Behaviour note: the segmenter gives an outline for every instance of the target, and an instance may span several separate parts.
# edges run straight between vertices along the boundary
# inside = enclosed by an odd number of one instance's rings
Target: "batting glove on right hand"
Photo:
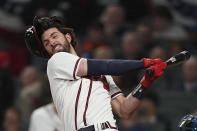
[[[149,87],[155,79],[159,77],[163,74],[163,70],[166,68],[167,64],[165,62],[161,62],[161,63],[153,65],[154,66],[150,66],[150,69],[151,67],[154,71],[154,75],[150,77],[145,73],[145,74],[140,83],[141,85],[145,87]]]

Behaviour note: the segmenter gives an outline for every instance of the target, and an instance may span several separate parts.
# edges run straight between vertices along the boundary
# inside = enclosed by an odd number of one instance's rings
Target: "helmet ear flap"
[[[43,48],[42,44],[38,37],[36,33],[36,29],[35,31],[34,26],[30,26],[32,27],[29,27],[26,31],[24,36],[25,42],[29,51],[34,55],[38,57],[46,58],[50,58],[50,56],[47,51]]]

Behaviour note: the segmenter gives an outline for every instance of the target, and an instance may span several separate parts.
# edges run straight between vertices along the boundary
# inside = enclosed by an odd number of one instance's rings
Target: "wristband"
[[[140,84],[131,92],[131,93],[133,97],[137,98],[137,99],[141,100],[146,90],[146,88]]]

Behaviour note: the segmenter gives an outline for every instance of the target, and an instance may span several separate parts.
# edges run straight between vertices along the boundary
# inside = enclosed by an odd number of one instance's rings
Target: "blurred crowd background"
[[[30,118],[32,111],[39,107],[51,102],[51,98],[49,88],[49,84],[46,75],[46,67],[47,61],[33,56],[28,52],[23,38],[25,29],[30,26],[35,15],[40,16],[60,16],[65,18],[65,24],[74,29],[78,39],[77,51],[79,56],[87,58],[104,59],[130,59],[153,58],[161,58],[165,61],[170,57],[181,51],[186,50],[190,51],[192,55],[191,59],[184,64],[169,68],[165,71],[164,75],[153,83],[143,99],[141,105],[130,119],[126,120],[117,117],[118,126],[121,131],[178,131],[178,121],[185,115],[197,112],[197,39],[197,0],[38,0],[1,0],[0,3],[0,131],[28,131]],[[121,76],[113,76],[116,83],[126,95],[130,93],[134,87],[138,84],[143,75],[143,71],[133,71]]]

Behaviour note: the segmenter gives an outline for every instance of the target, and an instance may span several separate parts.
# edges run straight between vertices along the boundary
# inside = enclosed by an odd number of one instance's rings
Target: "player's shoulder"
[[[48,61],[48,65],[55,65],[59,63],[59,64],[66,61],[66,62],[71,60],[75,58],[75,57],[78,58],[78,56],[76,56],[70,53],[66,52],[59,52],[57,53],[56,53],[53,55],[51,57]]]
[[[52,68],[56,67],[54,66],[58,64],[58,63],[62,63],[63,61],[64,60],[72,56],[70,55],[72,54],[65,52],[60,52],[56,53],[53,55],[51,57],[48,61],[48,67]]]
[[[49,61],[53,60],[57,60],[59,58],[68,56],[72,56],[73,55],[67,52],[59,52],[54,54],[53,54],[49,60]]]

